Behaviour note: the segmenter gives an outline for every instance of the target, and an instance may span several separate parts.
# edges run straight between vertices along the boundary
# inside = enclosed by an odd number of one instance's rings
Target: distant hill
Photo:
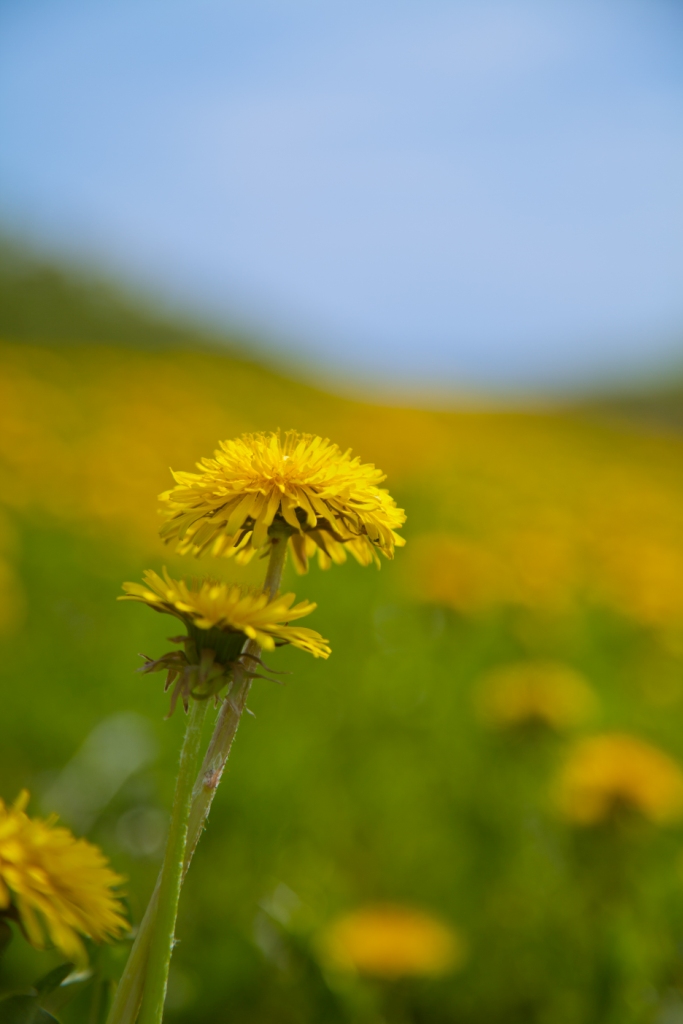
[[[218,333],[172,314],[165,314],[151,303],[137,297],[94,274],[62,266],[57,262],[33,253],[12,242],[0,239],[0,336],[6,340],[47,343],[60,341],[123,344],[138,348],[186,347],[200,345],[238,351],[246,347],[245,339],[225,332]]]
[[[579,408],[591,412],[597,411],[604,414],[642,423],[657,428],[671,428],[683,431],[683,380],[675,380],[671,383],[634,389],[610,395],[584,403],[579,403]]]
[[[236,360],[256,364],[267,374],[265,348],[256,345],[253,340],[229,331],[214,330],[206,325],[162,311],[153,304],[93,274],[60,265],[54,260],[33,253],[12,242],[0,239],[0,340],[15,342],[121,345],[141,350],[194,349],[217,352]],[[603,391],[600,395],[568,403],[572,407],[583,413],[640,422],[653,427],[683,429],[683,371],[669,382]],[[567,408],[567,401],[558,403]]]

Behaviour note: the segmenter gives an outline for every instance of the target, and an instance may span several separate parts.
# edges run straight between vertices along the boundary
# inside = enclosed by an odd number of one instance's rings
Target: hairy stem
[[[243,653],[243,664],[238,664],[234,673],[234,681],[228,697],[222,706],[193,791],[188,831],[186,872],[206,822],[215,793],[229,756],[233,741],[245,708],[251,685],[251,679],[248,673],[254,664],[248,656],[259,658],[260,646],[251,639],[245,646]],[[276,595],[279,589],[286,553],[288,536],[282,535],[274,538],[263,590],[268,591],[271,597]]]

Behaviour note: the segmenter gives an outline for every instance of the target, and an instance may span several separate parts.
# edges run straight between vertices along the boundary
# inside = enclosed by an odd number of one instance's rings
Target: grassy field
[[[407,513],[407,546],[379,571],[352,563],[298,577],[288,567],[284,587],[320,605],[308,623],[329,638],[334,655],[321,664],[290,648],[272,655],[272,665],[292,672],[284,687],[258,680],[205,836],[184,889],[167,1019],[189,1024],[350,1021],[569,1024],[683,1021],[683,828],[676,815],[629,814],[593,827],[578,826],[557,800],[558,777],[581,736],[614,732],[638,736],[683,763],[683,439],[673,430],[580,411],[436,412],[348,401],[286,378],[241,355],[223,354],[134,310],[107,314],[110,334],[69,279],[4,275],[3,294],[11,296],[0,352],[0,610],[3,713],[0,722],[0,794],[9,800],[26,785],[35,814],[58,810],[69,825],[100,843],[127,881],[131,918],[138,921],[158,868],[182,727],[181,714],[166,722],[167,699],[157,676],[135,675],[139,651],[155,656],[167,649],[168,624],[147,609],[114,601],[124,580],[138,580],[145,567],[257,582],[263,565],[181,559],[158,541],[157,494],[170,484],[169,467],[188,470],[220,440],[248,431],[294,428],[327,436],[384,469],[392,493]],[[338,915],[379,901],[423,908],[456,929],[466,952],[458,970],[436,977],[383,980],[331,973],[321,952],[321,936]],[[571,667],[594,695],[590,715],[557,714],[554,727],[490,712],[491,672],[518,665]],[[27,984],[60,958],[33,950],[18,936],[1,962],[2,991]],[[117,974],[126,945],[102,953],[104,971]],[[83,1001],[63,1012],[66,1023],[89,1020]],[[47,295],[44,314],[34,313],[39,294]],[[644,780],[657,798],[658,776]]]

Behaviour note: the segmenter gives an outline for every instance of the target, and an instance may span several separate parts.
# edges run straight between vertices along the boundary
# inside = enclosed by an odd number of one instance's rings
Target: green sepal
[[[206,630],[187,623],[188,633],[193,642],[200,658],[203,650],[208,649],[214,652],[216,661],[225,666],[232,665],[239,656],[247,638],[242,631],[230,631],[216,627]],[[191,657],[188,650],[188,661]]]

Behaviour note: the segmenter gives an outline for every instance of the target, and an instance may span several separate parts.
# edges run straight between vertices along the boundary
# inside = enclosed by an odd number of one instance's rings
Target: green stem
[[[142,1005],[139,1024],[160,1024],[163,1014],[169,968],[174,942],[178,905],[184,865],[193,782],[200,754],[202,728],[208,705],[207,701],[192,700],[181,754],[171,819],[158,890],[158,908],[151,932]]]
[[[160,877],[159,877],[139,927],[122,976],[119,982],[106,1024],[134,1024],[137,1018],[141,1000],[153,923],[157,912],[159,896]]]
[[[251,663],[246,657],[247,672],[240,662],[235,668],[234,679],[228,697],[223,703],[192,794],[192,804],[188,828],[188,838],[185,874],[189,865],[206,823],[213,799],[231,750],[232,744],[245,709],[251,685],[251,679],[247,673]],[[288,535],[284,533],[273,538],[269,562],[263,588],[273,598],[279,589],[287,551]],[[258,658],[262,650],[256,641],[250,640],[244,647],[243,654]]]
[[[191,792],[191,806],[187,822],[186,841],[180,884],[184,878],[204,828],[215,793],[230,752],[248,697],[251,681],[238,664],[228,699],[224,701],[202,764]],[[147,963],[154,924],[160,901],[160,890],[164,866],[141,922],[123,974],[120,980],[108,1019],[106,1024],[135,1024],[144,989],[147,994],[149,971]],[[273,598],[279,589],[286,556],[289,533],[284,531],[273,538],[269,561],[263,588]],[[245,646],[243,653],[259,657],[261,647],[251,639]],[[205,705],[209,702],[191,702]]]

